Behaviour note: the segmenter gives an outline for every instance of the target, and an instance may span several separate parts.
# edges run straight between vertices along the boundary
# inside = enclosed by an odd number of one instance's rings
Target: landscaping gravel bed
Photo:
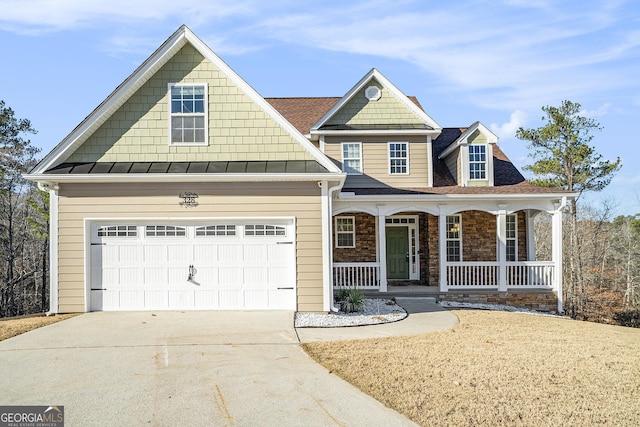
[[[295,327],[337,327],[379,324],[398,321],[407,317],[407,312],[392,300],[386,299],[365,299],[363,306],[362,311],[355,313],[345,313],[341,312],[333,313],[295,313]]]

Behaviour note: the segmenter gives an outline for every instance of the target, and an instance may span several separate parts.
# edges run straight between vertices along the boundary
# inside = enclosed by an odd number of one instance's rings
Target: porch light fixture
[[[189,207],[195,207],[199,204],[198,203],[196,199],[198,198],[198,194],[190,192],[184,192],[186,193],[182,193],[178,196],[182,199],[182,201],[178,203],[182,206]]]

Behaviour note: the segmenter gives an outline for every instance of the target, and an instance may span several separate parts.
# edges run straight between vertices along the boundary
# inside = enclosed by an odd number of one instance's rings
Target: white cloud
[[[64,30],[107,25],[114,23],[143,23],[150,20],[156,22],[168,19],[177,19],[186,20],[195,26],[211,19],[217,19],[239,14],[253,14],[253,2],[245,0],[214,0],[206,2],[177,2],[173,0],[13,0],[0,0],[0,28],[10,31],[33,34]]]
[[[579,112],[580,115],[587,117],[593,118],[600,117],[606,115],[609,109],[611,108],[612,104],[607,102],[607,103],[602,104],[598,109],[594,110],[588,110],[584,109]]]
[[[528,116],[524,111],[516,110],[510,114],[510,117],[509,121],[500,125],[493,123],[490,126],[491,131],[495,133],[502,140],[513,139],[517,130],[521,127],[525,126],[528,120]]]

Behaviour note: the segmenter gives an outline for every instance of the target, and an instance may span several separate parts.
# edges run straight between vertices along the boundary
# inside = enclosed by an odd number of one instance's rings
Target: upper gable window
[[[362,146],[359,142],[357,143],[343,143],[342,146],[343,168],[343,172],[346,172],[348,174],[362,174]]]
[[[393,142],[389,144],[389,173],[393,175],[396,174],[409,174],[408,143],[404,142]]]
[[[469,180],[483,180],[487,179],[486,168],[487,170],[486,149],[486,145],[469,145]]]
[[[170,145],[207,145],[207,88],[206,84],[169,84],[170,106]]]

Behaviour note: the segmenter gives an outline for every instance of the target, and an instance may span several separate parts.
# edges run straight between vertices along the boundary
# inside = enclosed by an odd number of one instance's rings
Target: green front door
[[[388,279],[409,279],[409,261],[408,257],[409,245],[409,236],[408,227],[387,227],[385,232],[386,238],[387,275]]]

